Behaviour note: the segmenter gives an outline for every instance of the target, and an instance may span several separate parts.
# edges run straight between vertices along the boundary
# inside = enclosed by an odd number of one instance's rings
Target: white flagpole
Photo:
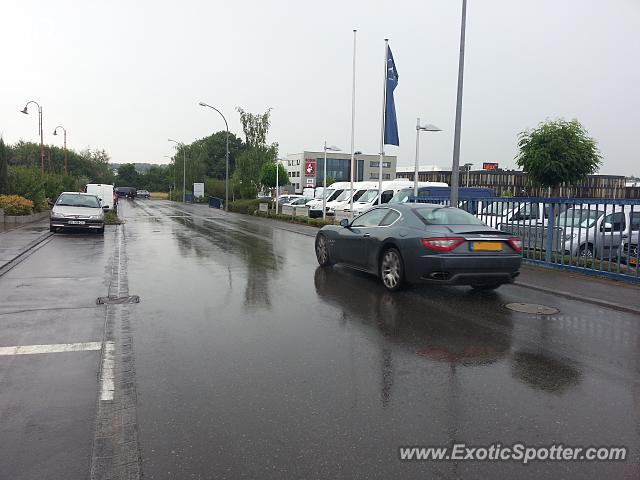
[[[355,123],[355,100],[356,78],[356,36],[357,30],[353,29],[353,55],[352,78],[352,90],[351,135],[351,164],[350,173],[351,181],[350,188],[352,193],[350,199],[350,215],[352,221],[353,219],[353,211],[354,187],[354,170],[355,172],[354,149]]]
[[[388,39],[385,39],[384,62],[383,94],[382,109],[381,135],[380,142],[380,149],[379,172],[379,187],[378,204],[381,205],[382,185],[382,165],[384,157],[384,142],[386,107],[386,93],[388,70],[388,65],[387,67],[388,59]]]

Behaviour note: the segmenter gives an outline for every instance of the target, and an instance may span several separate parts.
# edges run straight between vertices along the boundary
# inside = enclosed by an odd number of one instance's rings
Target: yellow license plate
[[[502,251],[502,242],[472,242],[472,251]]]

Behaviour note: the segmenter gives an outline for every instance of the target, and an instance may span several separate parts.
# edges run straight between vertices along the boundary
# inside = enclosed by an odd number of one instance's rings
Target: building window
[[[380,164],[379,161],[370,161],[370,168],[375,168],[379,167]],[[384,168],[391,168],[391,162],[387,161],[383,161],[382,166]]]

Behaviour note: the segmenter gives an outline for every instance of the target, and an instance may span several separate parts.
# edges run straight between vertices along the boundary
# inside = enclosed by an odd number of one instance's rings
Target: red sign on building
[[[315,176],[316,170],[316,162],[314,161],[306,160],[304,169],[306,177],[307,176]]]
[[[490,163],[484,162],[483,165],[483,170],[488,170],[492,171],[494,170],[498,170],[498,163]]]

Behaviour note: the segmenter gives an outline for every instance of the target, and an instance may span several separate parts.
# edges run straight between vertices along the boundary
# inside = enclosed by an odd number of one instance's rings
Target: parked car
[[[288,204],[294,200],[297,199],[304,199],[306,198],[301,195],[293,194],[288,194],[284,195],[280,195],[278,198],[278,204],[281,205]]]
[[[281,206],[285,206],[300,207],[305,206],[308,202],[308,198],[303,197],[301,198],[291,198],[285,203],[281,203]]]
[[[136,193],[136,197],[148,199],[150,198],[150,193],[146,190],[137,190]]]
[[[339,263],[377,275],[388,290],[393,291],[400,289],[404,283],[427,282],[442,284],[469,285],[478,289],[494,289],[505,283],[513,282],[518,273],[521,262],[521,240],[517,237],[490,227],[469,213],[457,208],[431,204],[406,203],[375,207],[360,215],[351,222],[344,218],[339,225],[327,225],[316,234],[315,249],[318,263],[324,267]]]
[[[76,228],[94,230],[100,234],[104,234],[104,210],[107,206],[102,206],[97,196],[92,194],[73,192],[62,192],[58,198],[50,214],[50,231],[54,233],[57,229]]]
[[[116,187],[116,193],[118,197],[120,197],[135,198],[137,191],[138,190],[133,187]]]
[[[103,207],[107,207],[106,210],[117,211],[117,196],[113,185],[105,184],[87,184],[85,188],[85,193],[96,195],[100,201]]]

